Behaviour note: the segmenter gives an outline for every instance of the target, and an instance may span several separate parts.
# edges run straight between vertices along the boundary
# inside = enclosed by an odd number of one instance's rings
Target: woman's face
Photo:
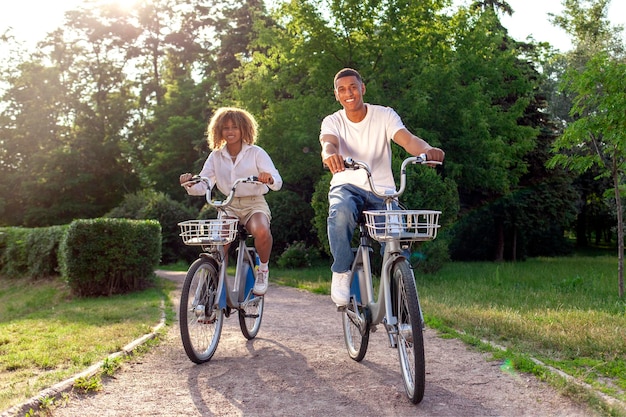
[[[241,129],[237,126],[233,120],[226,120],[222,126],[222,132],[221,130],[222,137],[228,145],[236,144],[242,140],[242,136]]]

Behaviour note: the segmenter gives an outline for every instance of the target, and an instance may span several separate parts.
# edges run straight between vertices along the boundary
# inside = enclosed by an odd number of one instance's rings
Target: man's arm
[[[437,161],[444,162],[445,154],[441,149],[433,147],[424,140],[414,135],[406,129],[401,129],[395,134],[393,139],[396,143],[404,148],[409,154],[416,156],[423,153],[427,155],[427,159]]]
[[[325,134],[320,137],[320,142],[322,150],[321,153],[322,161],[329,169],[333,173],[344,171],[345,169],[342,155],[338,154],[339,143],[339,139],[333,135]]]

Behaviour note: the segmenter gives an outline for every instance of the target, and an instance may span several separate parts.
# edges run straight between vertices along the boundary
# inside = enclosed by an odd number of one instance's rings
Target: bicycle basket
[[[422,241],[431,240],[436,237],[439,226],[439,221],[440,211],[426,210],[377,210],[375,211],[364,211],[366,227],[370,236],[374,239],[381,242],[385,242],[396,240],[407,242],[410,241]]]
[[[180,235],[185,245],[198,245],[202,246],[211,245],[222,245],[230,243],[235,239],[237,231],[238,219],[232,219],[190,220],[178,223],[181,230]]]

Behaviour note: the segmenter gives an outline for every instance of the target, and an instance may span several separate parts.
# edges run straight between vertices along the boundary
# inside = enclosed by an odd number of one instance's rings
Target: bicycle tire
[[[365,357],[369,343],[371,315],[368,309],[362,306],[358,306],[355,312],[354,306],[351,302],[342,313],[342,320],[345,344],[350,358],[359,363]],[[362,323],[360,326],[352,316],[357,316]]]
[[[264,308],[264,296],[251,295],[249,296],[255,301],[242,303],[238,311],[240,328],[243,335],[246,339],[250,340],[256,337],[261,325]]]
[[[209,361],[217,349],[223,325],[224,315],[223,310],[213,307],[218,296],[217,292],[219,276],[217,267],[214,261],[205,257],[201,257],[190,266],[183,285],[180,302],[179,313],[179,324],[182,342],[185,352],[191,361],[198,364]]]
[[[392,274],[394,286],[392,295],[395,299],[394,306],[394,312],[398,321],[398,331],[396,335],[397,348],[401,371],[406,393],[412,403],[416,404],[422,401],[425,389],[425,364],[423,330],[421,312],[413,273],[406,262],[401,262],[394,265],[392,269]]]

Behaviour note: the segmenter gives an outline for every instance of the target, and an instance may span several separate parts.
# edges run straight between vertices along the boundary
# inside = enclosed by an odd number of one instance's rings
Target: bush
[[[39,228],[25,228],[13,227],[0,229],[0,270],[2,274],[11,277],[27,276],[33,278],[39,278],[48,277],[59,273],[58,256],[58,250],[60,242],[67,229],[67,226],[52,226]]]
[[[441,269],[445,263],[450,262],[450,256],[448,250],[448,246],[449,238],[446,233],[440,233],[435,240],[422,243],[420,246],[415,247],[411,254],[410,262],[413,268],[422,273],[435,273]]]
[[[105,217],[114,218],[124,218],[140,220],[154,219],[161,224],[162,247],[161,251],[162,255],[161,262],[165,264],[174,263],[181,259],[187,262],[193,261],[198,255],[197,250],[184,245],[180,237],[178,223],[186,220],[198,218],[197,210],[174,200],[165,194],[151,190],[145,190],[132,194],[126,195],[122,204],[108,213]]]
[[[315,248],[308,248],[303,240],[287,246],[284,252],[280,256],[277,261],[278,266],[281,268],[300,268],[312,266],[313,262],[319,259],[320,255],[319,251]]]
[[[75,294],[82,296],[92,296],[107,295],[130,292],[143,289],[150,285],[154,276],[154,268],[158,266],[161,252],[161,226],[154,220],[140,221],[121,219],[101,219],[77,220],[71,223],[61,243],[59,251],[59,260],[62,274]]]
[[[266,195],[267,201],[272,213],[271,228],[273,239],[273,254],[281,254],[286,250],[291,242],[297,241],[301,241],[306,245],[315,245],[317,242],[317,238],[314,232],[311,220],[315,214],[310,204],[302,199],[297,193],[289,190],[283,190],[276,192],[271,192]]]

